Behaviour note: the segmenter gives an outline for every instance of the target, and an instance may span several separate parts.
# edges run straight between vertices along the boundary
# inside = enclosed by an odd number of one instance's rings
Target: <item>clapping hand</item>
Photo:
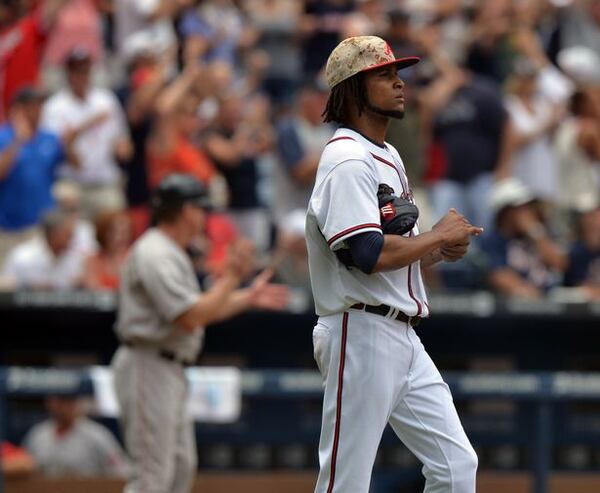
[[[267,269],[262,272],[254,279],[249,288],[250,298],[250,303],[253,308],[268,310],[283,310],[289,305],[290,299],[290,291],[288,287],[284,285],[271,283],[269,282],[273,274],[272,269]]]

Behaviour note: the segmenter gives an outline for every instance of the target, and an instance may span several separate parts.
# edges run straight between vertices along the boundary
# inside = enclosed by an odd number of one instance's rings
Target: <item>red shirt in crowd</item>
[[[46,37],[42,24],[41,9],[37,8],[0,32],[0,86],[2,93],[2,98],[0,104],[0,121],[6,120],[6,111],[12,98],[19,89],[27,85],[35,85],[38,80],[39,69]]]

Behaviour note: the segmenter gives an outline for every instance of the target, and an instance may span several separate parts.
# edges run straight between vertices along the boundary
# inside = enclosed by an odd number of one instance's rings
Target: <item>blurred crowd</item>
[[[432,289],[491,289],[503,294],[535,298],[557,293],[583,299],[600,299],[600,0],[0,0],[0,282],[4,289],[113,290],[118,286],[119,268],[132,241],[151,224],[151,193],[163,177],[174,172],[192,173],[208,187],[214,205],[204,233],[189,249],[202,280],[219,275],[228,245],[240,235],[252,239],[263,265],[276,269],[279,280],[309,293],[303,219],[322,148],[334,131],[321,117],[328,93],[321,74],[329,52],[344,37],[371,34],[385,38],[397,56],[418,55],[423,62],[404,71],[408,104],[404,120],[391,122],[388,138],[404,159],[421,211],[421,230],[431,226],[452,206],[487,231],[464,262],[446,265],[427,275]]]

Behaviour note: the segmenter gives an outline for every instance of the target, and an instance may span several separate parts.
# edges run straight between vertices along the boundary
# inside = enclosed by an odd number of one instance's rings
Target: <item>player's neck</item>
[[[370,112],[364,112],[360,115],[349,119],[348,124],[349,127],[353,128],[366,137],[378,145],[383,146],[384,144],[389,124],[389,118],[384,117]]]
[[[167,223],[159,224],[157,227],[160,231],[171,239],[176,243],[183,249],[187,248],[192,238],[187,228],[183,227],[179,224],[175,222],[176,223]]]

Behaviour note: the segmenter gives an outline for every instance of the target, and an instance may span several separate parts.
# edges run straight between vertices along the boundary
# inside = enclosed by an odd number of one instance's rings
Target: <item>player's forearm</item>
[[[205,326],[215,321],[219,320],[219,315],[224,306],[227,305],[232,292],[236,289],[240,282],[237,277],[230,275],[225,275],[215,282],[213,286],[199,297],[197,301],[191,308],[181,315],[174,321],[175,325],[185,330],[193,331],[200,326]]]
[[[444,260],[440,249],[439,248],[424,256],[421,260],[420,265],[422,269],[428,268]]]
[[[231,292],[226,302],[222,304],[214,315],[212,322],[216,322],[229,319],[247,310],[251,307],[251,295],[249,289],[239,289]]]
[[[385,235],[383,248],[373,271],[378,272],[396,270],[407,266],[426,257],[444,245],[443,236],[435,231],[430,231],[414,237],[405,237],[397,235]]]

